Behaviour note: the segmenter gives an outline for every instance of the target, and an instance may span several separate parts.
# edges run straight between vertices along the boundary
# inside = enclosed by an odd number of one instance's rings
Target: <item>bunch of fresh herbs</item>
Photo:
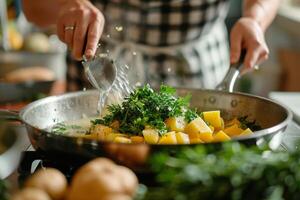
[[[262,149],[255,146],[251,147],[247,147],[237,142],[230,142],[217,145],[201,145],[194,147],[187,147],[180,150],[175,155],[171,155],[167,152],[163,152],[153,155],[150,161],[151,168],[156,175],[157,187],[148,188],[148,192],[144,199],[169,200],[173,199],[184,200],[209,199],[241,199],[245,200],[260,199],[278,200],[285,199],[293,200],[300,199],[300,151],[290,153],[281,151],[279,152],[274,152],[267,149]]]
[[[108,108],[109,114],[101,119],[97,119],[92,121],[93,124],[101,124],[109,126],[112,122],[116,120],[120,122],[120,126],[119,130],[121,133],[136,134],[141,134],[145,127],[149,126],[158,130],[160,134],[167,132],[167,128],[164,122],[168,117],[176,117],[180,116],[184,117],[188,122],[199,116],[198,115],[195,110],[191,110],[189,107],[190,96],[180,97],[174,97],[176,91],[174,88],[164,85],[161,86],[159,91],[155,92],[149,85],[145,85],[131,93],[129,97],[126,97],[121,105],[109,105]]]

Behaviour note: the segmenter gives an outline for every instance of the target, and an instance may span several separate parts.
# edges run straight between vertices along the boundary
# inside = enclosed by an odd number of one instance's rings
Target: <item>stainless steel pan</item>
[[[27,106],[19,113],[0,112],[0,117],[20,119],[26,125],[30,140],[34,148],[47,152],[72,154],[92,157],[97,156],[108,156],[120,162],[126,162],[127,165],[133,165],[141,163],[145,160],[149,152],[160,150],[164,148],[175,149],[183,145],[172,145],[122,144],[105,143],[100,141],[57,135],[44,130],[59,122],[81,119],[84,116],[96,116],[97,112],[98,92],[91,90],[66,94],[59,96],[48,97],[32,103]],[[226,119],[247,115],[251,119],[255,120],[264,128],[250,136],[239,137],[234,139],[247,143],[256,144],[267,143],[272,148],[278,148],[285,130],[292,117],[291,113],[286,107],[268,99],[256,96],[245,94],[214,90],[202,90],[178,88],[178,95],[191,94],[191,106],[203,111],[210,110],[220,109]],[[220,87],[226,88],[232,90],[234,83],[240,69],[236,66],[232,66],[223,83]],[[132,152],[139,152],[139,155],[133,156]]]

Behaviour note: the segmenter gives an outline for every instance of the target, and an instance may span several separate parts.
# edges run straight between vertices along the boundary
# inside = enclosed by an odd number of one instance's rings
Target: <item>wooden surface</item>
[[[278,55],[281,67],[282,67],[282,75],[281,79],[280,90],[287,91],[300,91],[300,52],[299,50],[285,49],[280,49]]]

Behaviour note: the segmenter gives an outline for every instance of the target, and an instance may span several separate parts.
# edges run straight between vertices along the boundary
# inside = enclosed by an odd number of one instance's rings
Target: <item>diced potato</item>
[[[222,124],[221,115],[220,117],[220,112],[219,110],[217,111],[211,111],[203,112],[203,117],[205,121],[206,121],[214,127],[217,128],[221,128]]]
[[[144,129],[142,132],[142,133],[144,137],[145,142],[151,144],[156,144],[158,142],[159,138],[159,134],[157,130],[153,129],[149,129],[151,128],[147,129]]]
[[[116,120],[114,121],[110,124],[110,127],[116,130],[118,130],[120,126],[120,122]]]
[[[189,136],[187,134],[180,132],[176,132],[177,145],[178,144],[189,144],[190,142]]]
[[[116,138],[115,136],[114,142],[119,143],[131,143],[131,140],[130,139],[125,137],[117,136]]]
[[[226,128],[223,130],[227,135],[231,137],[240,135],[244,130],[240,128],[237,124],[235,124],[231,126]]]
[[[159,139],[159,144],[177,144],[177,142],[176,135],[174,131],[166,133]]]
[[[113,140],[117,137],[124,137],[128,138],[128,135],[127,134],[119,133],[111,133],[107,135],[106,135],[104,139],[105,141],[109,141],[110,142],[115,141]]]
[[[253,134],[252,130],[249,128],[245,129],[239,136],[244,136]]]
[[[86,134],[82,135],[78,135],[77,137],[88,139],[92,139],[97,140],[98,138],[97,139],[97,134],[90,134],[84,135]]]
[[[220,131],[213,135],[213,142],[222,142],[227,141],[231,139],[226,133],[221,130],[222,131]]]
[[[186,123],[183,117],[170,117],[165,120],[165,123],[168,129],[172,131],[176,131],[181,132],[179,131],[184,131],[184,129],[186,125]]]
[[[144,143],[144,137],[140,136],[134,136],[130,137],[130,138],[133,144],[134,143]]]
[[[200,116],[189,123],[187,125],[185,128],[185,133],[187,133],[188,134],[190,139],[193,138],[198,138],[199,134],[202,133],[210,133],[212,134],[213,132],[209,127],[203,120]]]
[[[190,144],[192,144],[205,143],[199,138],[194,138],[190,139]]]
[[[225,127],[227,127],[231,126],[235,124],[239,126],[240,126],[240,121],[236,118],[233,119],[225,124]]]
[[[107,135],[106,136],[104,139],[106,141],[114,141],[116,137],[123,137],[127,138],[129,136],[127,134],[117,133],[111,133]]]
[[[92,128],[91,133],[91,134],[96,135],[97,135],[97,139],[101,140],[105,140],[106,136],[109,134],[113,133],[113,129],[109,127],[104,125],[103,125],[100,124],[96,125]]]
[[[221,116],[221,125],[220,130],[223,130],[225,127],[225,123],[223,118]]]
[[[210,124],[209,127],[212,131],[213,133],[215,129],[215,127],[211,126]]]
[[[203,141],[203,142],[208,143],[213,141],[213,134],[211,133],[205,132],[207,133],[200,133],[198,137],[199,138]]]

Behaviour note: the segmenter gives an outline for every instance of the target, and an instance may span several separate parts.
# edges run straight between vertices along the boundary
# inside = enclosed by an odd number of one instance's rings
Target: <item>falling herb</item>
[[[189,107],[190,96],[180,97],[174,97],[176,91],[174,88],[164,85],[161,86],[159,91],[155,92],[149,85],[145,85],[145,86],[137,89],[127,97],[121,105],[112,105],[108,106],[109,113],[101,119],[97,119],[92,121],[92,125],[101,124],[109,126],[113,121],[117,120],[120,122],[120,126],[119,130],[121,133],[136,134],[141,134],[146,126],[150,126],[158,130],[161,135],[167,132],[167,128],[164,122],[168,117],[177,117],[181,116],[186,118],[189,122],[190,121],[198,116],[195,110],[191,110]]]

